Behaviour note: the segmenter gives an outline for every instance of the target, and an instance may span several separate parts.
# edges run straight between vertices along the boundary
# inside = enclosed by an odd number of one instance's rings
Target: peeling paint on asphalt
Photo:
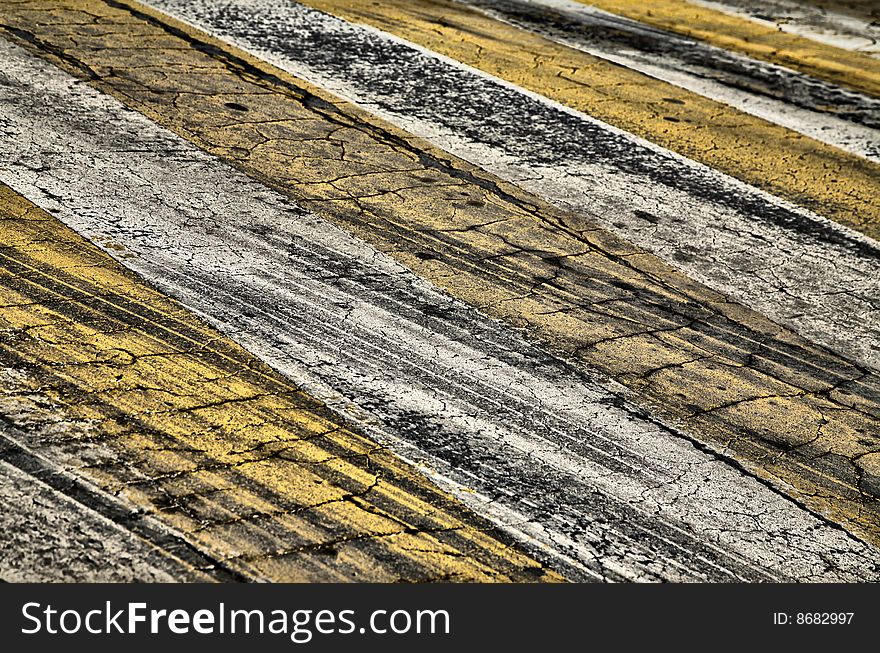
[[[829,44],[815,38],[804,38],[794,30],[785,31],[776,22],[756,20],[744,17],[729,8],[738,0],[722,0],[715,3],[684,0],[653,0],[650,4],[639,0],[577,0],[652,26],[672,31],[773,63],[792,67],[807,74],[878,97],[880,93],[880,61],[866,53],[846,48],[844,43]],[[868,13],[870,0],[848,0],[858,16]],[[823,4],[823,0],[806,0],[802,5]],[[760,3],[773,13],[773,1]]]
[[[370,243],[458,299],[522,331],[585,370],[598,369],[623,382],[643,404],[681,426],[689,435],[722,448],[771,485],[874,542],[880,542],[880,453],[877,449],[880,378],[695,282],[582,216],[562,211],[261,60],[157,12],[118,0],[105,0],[82,11],[84,0],[42,0],[8,5],[6,31],[31,50],[195,144]],[[64,8],[65,23],[57,24],[58,9]]]
[[[0,387],[4,428],[0,441],[2,459],[218,580],[429,582],[434,581],[560,581],[560,577],[521,551],[504,533],[451,498],[377,442],[346,426],[325,406],[126,269],[61,222],[0,183],[0,369],[11,370]],[[32,541],[27,554],[38,553],[38,542]]]
[[[366,5],[348,3],[344,0],[304,0],[300,3],[356,23],[363,23],[450,58],[642,138],[876,238],[880,233],[880,200],[876,200],[879,165],[677,87],[496,20],[450,0],[377,0]]]

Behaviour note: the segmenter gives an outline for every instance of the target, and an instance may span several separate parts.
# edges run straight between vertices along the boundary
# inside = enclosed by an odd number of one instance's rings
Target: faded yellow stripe
[[[454,296],[520,329],[585,369],[603,371],[630,386],[647,405],[699,439],[721,447],[780,488],[874,542],[880,542],[880,468],[875,451],[880,424],[880,379],[684,276],[581,216],[564,212],[228,44],[132,2],[132,11],[80,0],[40,0],[30,5],[5,4],[5,22],[26,33],[23,41],[39,53],[172,130],[370,242]],[[249,107],[245,116],[226,107],[230,101]],[[89,23],[102,20],[99,37]]]
[[[807,37],[789,33],[737,16],[693,4],[684,0],[575,0],[653,26],[704,41],[715,46],[728,49],[771,63],[781,65],[830,82],[880,97],[880,60],[862,53],[847,50],[812,40]]]
[[[225,563],[250,575],[278,580],[366,580],[377,581],[450,579],[467,581],[559,579],[490,533],[492,528],[374,442],[344,427],[332,413],[171,301],[144,284],[94,247],[7,187],[0,187],[0,364],[27,372],[30,385],[22,397],[41,396],[53,404],[53,413],[68,426],[56,430],[43,455],[83,456],[92,463],[78,471],[111,492],[119,493],[185,534],[187,538]]]
[[[880,238],[880,165],[708,98],[493,19],[471,9],[447,0],[377,0],[367,3],[348,0],[302,0],[305,4],[355,22],[369,24],[554,100],[791,201],[876,238]]]

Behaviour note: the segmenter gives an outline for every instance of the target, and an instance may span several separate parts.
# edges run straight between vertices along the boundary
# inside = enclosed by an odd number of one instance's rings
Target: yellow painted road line
[[[836,84],[880,97],[880,60],[861,53],[839,48],[720,11],[681,0],[576,0],[584,3],[663,29],[701,40],[713,45],[739,52],[758,59],[790,68]]]
[[[298,79],[201,32],[133,3],[44,0],[38,3],[5,5],[7,30],[36,51],[165,126],[296,199],[298,203],[342,225],[456,297],[530,333],[581,366],[600,369],[625,383],[658,411],[695,436],[726,449],[767,480],[872,541],[880,543],[880,462],[877,455],[880,382],[876,377],[700,285],[579,216],[567,214],[392,127]]]
[[[23,402],[37,396],[50,405],[57,422],[50,439],[35,444],[43,457],[66,459],[73,470],[167,523],[220,564],[249,577],[291,581],[551,580],[557,577],[492,534],[491,526],[433,487],[427,480],[380,446],[347,428],[327,409],[164,296],[148,287],[102,252],[7,187],[0,187],[0,364],[25,376],[19,396]],[[4,406],[13,400],[6,390]]]
[[[880,5],[874,0],[824,0],[747,0],[689,0],[695,4],[705,6],[723,13],[742,17],[784,32],[795,34],[842,49],[861,52],[873,57],[880,57]]]
[[[860,231],[880,240],[880,165],[697,94],[501,22],[449,0],[379,0],[367,3],[344,0],[306,0],[302,3],[355,22],[366,23],[556,101],[793,202]]]

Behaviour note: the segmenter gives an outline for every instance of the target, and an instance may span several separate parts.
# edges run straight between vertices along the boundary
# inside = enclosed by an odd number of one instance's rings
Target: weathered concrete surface
[[[397,263],[91,89],[13,48],[4,51],[4,70],[17,92],[6,91],[6,131],[18,149],[5,155],[23,191],[250,350],[429,472],[472,508],[488,516],[573,580],[864,580],[880,578],[880,554],[769,488],[737,465],[696,445],[688,438],[634,407],[624,388],[583,375],[432,288]],[[44,104],[63,108],[48,115],[36,108]]]

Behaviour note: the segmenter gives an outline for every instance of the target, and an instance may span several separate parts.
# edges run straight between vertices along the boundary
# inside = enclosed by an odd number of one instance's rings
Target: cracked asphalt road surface
[[[343,2],[179,2],[175,0],[1,0],[0,10],[0,323],[0,495],[12,524],[27,505],[27,524],[0,544],[0,577],[9,580],[156,580],[871,581],[880,579],[880,341],[876,102],[871,69],[840,77],[871,53],[796,36],[775,61],[723,40],[765,29],[762,22],[691,4],[702,20],[736,21],[711,37],[669,27],[683,4],[670,0],[645,24],[629,2],[491,1]],[[57,559],[55,577],[35,561]],[[766,175],[782,161],[787,174]]]

